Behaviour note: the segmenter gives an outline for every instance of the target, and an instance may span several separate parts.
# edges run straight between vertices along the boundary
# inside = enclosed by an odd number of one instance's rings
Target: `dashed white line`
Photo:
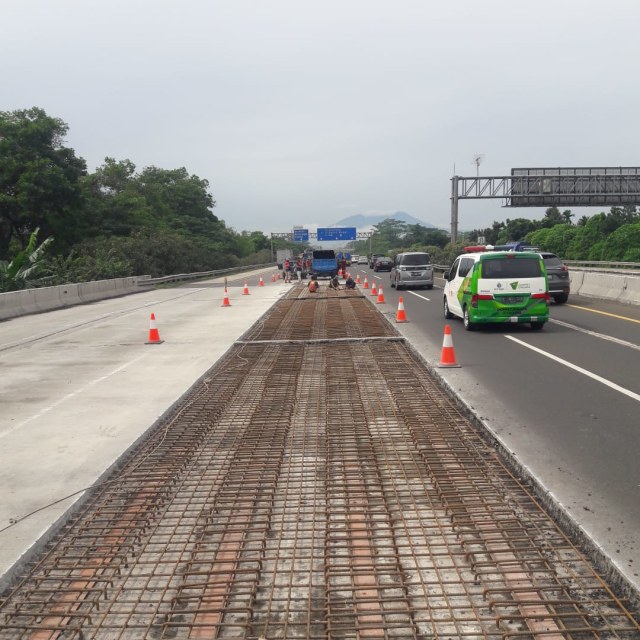
[[[575,325],[555,319],[548,320],[553,323],[584,333],[588,335],[613,342],[622,346],[638,350],[640,350],[640,345],[635,344],[615,337],[585,329]]]
[[[427,301],[431,301],[431,299],[423,295],[422,295],[410,290],[408,290],[407,293],[409,293],[415,296]]]
[[[640,402],[640,395],[594,373],[538,348],[527,343],[512,336],[507,335],[506,338],[555,361],[584,375],[593,379],[639,402]]]

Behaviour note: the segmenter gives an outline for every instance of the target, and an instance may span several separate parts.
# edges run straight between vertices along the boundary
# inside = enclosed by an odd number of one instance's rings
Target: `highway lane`
[[[399,296],[403,297],[409,323],[398,326],[428,360],[438,363],[445,323],[451,325],[457,359],[462,369],[439,369],[442,376],[468,403],[509,450],[533,473],[613,560],[630,581],[639,584],[640,562],[640,389],[640,308],[573,296],[567,305],[551,305],[551,321],[539,332],[531,331],[527,324],[484,327],[472,332],[464,331],[461,320],[445,321],[442,312],[442,281],[432,290],[391,290],[387,273],[376,274],[367,269],[360,274],[383,284],[386,303],[383,311],[393,320]]]

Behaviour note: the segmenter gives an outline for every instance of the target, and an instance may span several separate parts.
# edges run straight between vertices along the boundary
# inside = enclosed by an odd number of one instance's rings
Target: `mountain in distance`
[[[391,219],[404,222],[408,224],[419,224],[427,228],[436,228],[435,225],[422,221],[407,213],[402,211],[398,211],[392,214],[368,215],[359,214],[347,217],[333,224],[332,226],[339,227],[355,227],[360,230],[367,229],[382,222],[387,219]]]

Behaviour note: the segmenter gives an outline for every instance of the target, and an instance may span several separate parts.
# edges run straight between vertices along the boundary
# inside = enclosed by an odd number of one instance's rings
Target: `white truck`
[[[277,261],[277,268],[281,270],[283,268],[283,264],[286,259],[293,260],[293,249],[278,249],[276,253]]]

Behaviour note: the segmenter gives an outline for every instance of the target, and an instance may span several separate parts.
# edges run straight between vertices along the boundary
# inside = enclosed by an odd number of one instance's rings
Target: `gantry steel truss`
[[[600,206],[640,205],[640,167],[583,167],[581,168],[540,168],[512,169],[511,175],[487,177],[471,177],[453,176],[452,181],[451,240],[453,244],[457,241],[458,213],[458,201],[462,199],[503,199],[505,207]]]

